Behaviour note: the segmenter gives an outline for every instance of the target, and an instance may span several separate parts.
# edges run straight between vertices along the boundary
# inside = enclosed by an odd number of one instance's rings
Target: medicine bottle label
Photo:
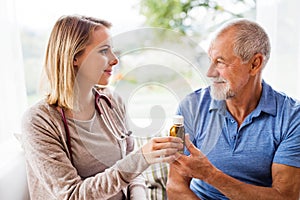
[[[185,138],[185,133],[184,126],[182,125],[178,125],[174,124],[170,129],[170,136],[177,137],[181,138],[184,142],[185,141],[184,136]],[[180,150],[182,151],[178,151],[181,153],[183,153],[183,150]]]

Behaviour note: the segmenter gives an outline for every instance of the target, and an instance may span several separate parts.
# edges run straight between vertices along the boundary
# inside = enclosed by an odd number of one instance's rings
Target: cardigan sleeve
[[[94,176],[84,179],[79,176],[76,169],[71,163],[69,154],[64,137],[62,137],[63,125],[60,124],[61,120],[55,113],[51,112],[47,109],[39,107],[33,107],[26,112],[24,116],[22,125],[23,139],[23,143],[25,154],[29,184],[29,189],[33,199],[42,199],[42,197],[48,197],[54,199],[107,199],[117,194],[125,188],[149,166],[142,154],[140,149],[129,154],[124,158],[115,163],[112,167],[108,168],[103,172],[99,173]]]

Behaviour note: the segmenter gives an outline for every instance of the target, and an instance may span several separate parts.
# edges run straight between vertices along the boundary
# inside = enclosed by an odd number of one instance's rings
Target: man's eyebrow
[[[220,60],[225,61],[225,58],[221,56],[216,57],[214,60],[217,60],[215,61]],[[211,61],[212,59],[212,57],[210,56],[208,56]]]

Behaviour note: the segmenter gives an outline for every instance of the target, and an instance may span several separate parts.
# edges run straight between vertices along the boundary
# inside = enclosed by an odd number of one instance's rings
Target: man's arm
[[[172,164],[175,171],[183,176],[187,176],[200,179],[204,181],[213,186],[230,199],[232,200],[239,199],[248,199],[281,200],[281,199],[288,200],[299,200],[300,188],[300,168],[293,167],[281,164],[274,163],[272,166],[272,176],[273,182],[272,187],[262,187],[249,184],[240,181],[227,175],[219,170],[213,166],[207,158],[187,139],[186,141],[186,145],[191,155],[187,156],[182,155]]]
[[[170,164],[170,169],[167,184],[167,191],[168,199],[171,200],[180,200],[184,199],[195,200],[199,200],[199,199],[193,192],[189,187],[191,179],[190,177],[182,176],[178,173],[177,174],[176,170],[172,164]]]
[[[272,166],[272,174],[273,182],[272,187],[261,187],[244,183],[233,178],[219,171],[211,178],[206,182],[212,185],[230,199],[248,199],[281,200],[299,200],[300,184],[300,169],[298,168],[274,163]]]

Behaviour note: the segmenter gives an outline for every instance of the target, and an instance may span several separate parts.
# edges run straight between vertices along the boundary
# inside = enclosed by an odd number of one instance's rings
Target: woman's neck
[[[94,100],[95,100],[91,87],[88,89],[84,89],[86,90],[80,89],[77,95],[75,96],[77,96],[75,108],[72,110],[70,110],[66,111],[66,115],[67,117],[79,120],[88,120],[92,118],[95,112],[95,105]]]

